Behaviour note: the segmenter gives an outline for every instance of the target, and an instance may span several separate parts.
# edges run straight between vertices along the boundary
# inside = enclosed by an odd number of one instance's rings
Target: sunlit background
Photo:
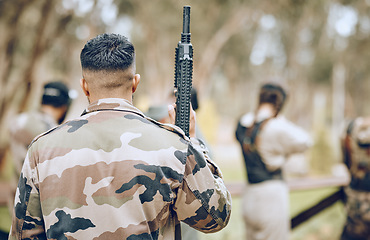
[[[199,127],[209,145],[215,160],[221,167],[227,183],[243,183],[245,178],[241,152],[233,135],[238,119],[243,113],[255,110],[258,86],[265,81],[278,81],[288,89],[289,98],[283,112],[286,117],[310,132],[316,143],[307,154],[291,159],[286,168],[287,179],[301,178],[339,177],[342,173],[339,139],[344,123],[355,116],[370,114],[369,102],[370,80],[370,0],[330,0],[326,1],[282,0],[269,1],[217,0],[206,1],[186,0],[179,1],[169,0],[153,1],[145,0],[0,0],[0,139],[1,181],[7,183],[12,179],[12,168],[7,129],[16,113],[39,108],[42,85],[49,80],[62,80],[75,90],[76,97],[67,118],[73,118],[79,115],[86,106],[87,102],[78,84],[81,75],[79,53],[86,41],[100,33],[111,32],[123,34],[133,42],[136,48],[137,73],[141,75],[141,82],[133,103],[144,112],[152,105],[166,104],[173,87],[174,63],[174,51],[182,29],[182,6],[191,5],[191,30],[194,53],[193,86],[197,89],[200,105],[197,115]],[[292,231],[292,239],[338,239],[345,217],[343,205],[339,202]],[[201,234],[201,239],[243,239],[244,230],[240,213],[240,198],[235,194],[231,222],[222,232],[209,235]],[[332,191],[333,188],[291,192],[291,212],[292,216],[313,204]],[[0,230],[9,232],[10,220],[7,207],[2,206],[0,218]]]

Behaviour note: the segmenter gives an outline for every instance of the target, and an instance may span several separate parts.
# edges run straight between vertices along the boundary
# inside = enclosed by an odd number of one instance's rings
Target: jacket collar
[[[86,108],[82,114],[83,115],[94,112],[99,111],[110,110],[127,111],[132,112],[138,114],[143,117],[145,117],[145,116],[140,110],[135,107],[134,107],[132,103],[125,99],[117,98],[104,98],[106,99],[101,99],[92,103]]]
[[[132,103],[125,99],[117,98],[108,98],[104,99],[101,99],[97,101],[90,104],[84,111],[81,115],[81,116],[87,114],[99,111],[113,110],[120,111],[131,112],[137,114],[161,127],[173,132],[181,136],[185,139],[189,139],[179,127],[171,124],[164,124],[156,121],[150,118],[145,116],[140,110],[135,107],[134,107]]]

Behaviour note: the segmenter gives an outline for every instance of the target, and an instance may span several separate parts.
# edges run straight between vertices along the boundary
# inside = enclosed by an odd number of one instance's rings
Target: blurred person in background
[[[173,124],[163,124],[147,117],[131,103],[140,81],[140,75],[136,73],[134,45],[125,37],[118,34],[101,34],[88,41],[83,48],[80,55],[83,77],[80,84],[89,104],[80,117],[70,120],[48,132],[37,137],[30,146],[23,166],[15,200],[13,221],[9,239],[180,239],[180,220],[201,232],[216,232],[224,228],[229,221],[231,210],[231,197],[224,184],[220,170],[207,154],[207,150],[202,141],[195,137],[195,113],[191,110],[190,119],[189,137],[179,128]],[[174,105],[168,105],[168,112],[172,123],[175,121]]]
[[[310,136],[301,128],[279,115],[287,97],[286,91],[279,85],[275,83],[266,83],[260,88],[258,105],[256,111],[243,115],[238,122],[236,130],[236,138],[240,144],[242,151],[245,163],[247,175],[247,184],[243,194],[242,203],[242,214],[246,228],[246,235],[248,240],[285,240],[289,239],[290,226],[289,211],[289,190],[287,184],[283,179],[282,170],[283,166],[291,154],[300,153],[306,150],[312,144]]]
[[[193,110],[197,112],[198,111],[200,106],[198,98],[198,94],[196,89],[197,88],[193,87],[191,89],[191,95],[190,99]],[[207,142],[197,122],[196,123],[196,136],[201,139],[203,140],[203,141],[206,145],[209,151],[209,154],[212,158],[212,153],[210,145]]]
[[[63,122],[69,109],[71,103],[70,90],[67,85],[60,81],[53,81],[45,84],[43,88],[43,93],[41,101],[41,105],[37,111],[24,112],[18,115],[9,125],[10,135],[11,139],[10,140],[13,162],[15,167],[17,180],[18,180],[27,151],[29,145],[35,137],[42,133],[47,131]]]
[[[348,168],[351,177],[350,184],[345,189],[345,204],[347,212],[347,219],[342,233],[341,240],[370,240],[370,117],[358,117],[349,123],[341,140],[343,153],[343,158],[344,162]]]

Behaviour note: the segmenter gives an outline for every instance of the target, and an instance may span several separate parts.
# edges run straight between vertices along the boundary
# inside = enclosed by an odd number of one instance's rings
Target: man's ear
[[[135,74],[133,80],[132,88],[132,92],[133,94],[136,90],[139,84],[140,80],[140,76],[139,74]]]
[[[81,80],[80,78],[80,85],[83,91],[87,98],[88,97],[90,96],[90,94],[87,82],[83,77]]]

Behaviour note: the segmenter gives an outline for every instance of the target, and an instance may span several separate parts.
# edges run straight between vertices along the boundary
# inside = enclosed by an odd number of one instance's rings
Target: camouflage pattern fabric
[[[10,135],[10,140],[12,155],[13,162],[16,169],[17,176],[17,180],[22,168],[23,162],[25,158],[27,151],[28,147],[34,138],[40,134],[47,131],[53,127],[57,126],[57,122],[49,115],[40,111],[33,111],[19,114],[15,119],[11,121],[9,125]]]
[[[370,192],[357,191],[352,189],[348,187],[345,191],[347,198],[346,206],[347,214],[347,220],[343,232],[341,239],[344,240],[351,240],[355,239],[370,240]]]
[[[348,129],[346,138],[344,140],[345,142],[344,147],[345,161],[349,169],[351,176],[351,181],[350,185],[352,189],[361,190],[370,192],[370,118],[367,119],[363,118],[357,118],[350,124]]]
[[[178,127],[171,125],[161,124],[145,116],[128,101],[121,99],[104,99],[91,104],[80,117],[55,128],[38,137],[31,145],[24,163],[15,199],[14,215],[9,239],[175,239],[179,239],[179,219],[196,229],[207,233],[219,231],[227,225],[231,210],[231,197],[224,184],[220,170],[208,157],[207,150],[202,142],[196,139],[188,139]]]
[[[345,189],[346,199],[347,220],[344,227],[341,239],[345,240],[356,239],[370,240],[370,118],[365,118],[359,117],[350,123],[343,139],[342,138],[344,160],[349,170],[351,177],[350,185]]]

